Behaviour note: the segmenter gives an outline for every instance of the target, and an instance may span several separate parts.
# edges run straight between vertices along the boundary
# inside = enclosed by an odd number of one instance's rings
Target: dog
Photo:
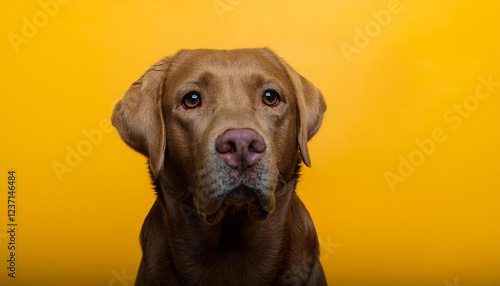
[[[325,275],[319,260],[319,244],[315,228],[308,211],[295,192],[301,164],[311,167],[307,143],[317,132],[322,122],[326,104],[321,92],[268,48],[227,50],[182,50],[159,61],[131,86],[114,108],[112,122],[124,142],[134,150],[147,157],[157,197],[143,224],[140,239],[143,254],[135,285],[326,285]]]

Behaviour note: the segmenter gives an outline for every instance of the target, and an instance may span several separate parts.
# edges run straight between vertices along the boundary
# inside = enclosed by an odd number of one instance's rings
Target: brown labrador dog
[[[307,143],[319,129],[327,106],[319,90],[268,49],[239,49],[235,50],[182,50],[173,56],[163,58],[134,83],[114,109],[112,121],[125,143],[148,158],[157,198],[143,225],[140,237],[143,255],[135,285],[326,285],[325,275],[319,260],[319,243],[311,217],[295,191],[301,162],[310,167]]]

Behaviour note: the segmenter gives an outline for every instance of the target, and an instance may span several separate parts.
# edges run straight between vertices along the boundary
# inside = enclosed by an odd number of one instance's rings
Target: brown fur
[[[319,259],[319,246],[316,233],[311,217],[295,192],[301,161],[310,166],[307,143],[319,129],[326,106],[322,95],[314,86],[268,49],[241,49],[237,50],[184,50],[171,57],[163,58],[133,84],[115,108],[112,121],[124,141],[132,148],[148,158],[157,195],[157,199],[145,220],[141,233],[143,256],[135,285],[327,285]],[[264,157],[240,179],[243,175],[226,166],[214,151],[214,139],[227,129],[248,128],[255,130],[264,138],[267,148]],[[241,179],[256,192],[258,199],[245,205],[234,205],[225,201],[224,197]],[[194,89],[201,94],[202,101],[200,108],[186,109],[180,104],[183,95]],[[277,90],[283,100],[276,108],[262,104],[262,93],[267,89]]]

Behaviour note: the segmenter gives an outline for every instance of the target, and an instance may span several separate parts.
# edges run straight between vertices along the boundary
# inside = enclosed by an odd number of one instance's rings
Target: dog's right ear
[[[118,131],[123,141],[132,148],[145,156],[149,159],[149,164],[155,179],[163,168],[166,139],[165,129],[162,112],[162,94],[164,78],[170,61],[170,57],[165,57],[158,62],[145,72],[145,74],[130,87],[122,99],[115,106],[112,117],[112,124]]]

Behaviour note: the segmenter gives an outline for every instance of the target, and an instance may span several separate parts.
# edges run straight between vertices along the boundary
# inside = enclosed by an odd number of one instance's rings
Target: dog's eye
[[[194,91],[192,91],[188,93],[182,98],[182,105],[185,109],[189,109],[197,107],[200,105],[201,105],[201,97],[199,93]]]
[[[280,96],[276,91],[272,90],[266,90],[263,95],[262,99],[263,103],[269,106],[273,107],[279,105],[280,101]]]

